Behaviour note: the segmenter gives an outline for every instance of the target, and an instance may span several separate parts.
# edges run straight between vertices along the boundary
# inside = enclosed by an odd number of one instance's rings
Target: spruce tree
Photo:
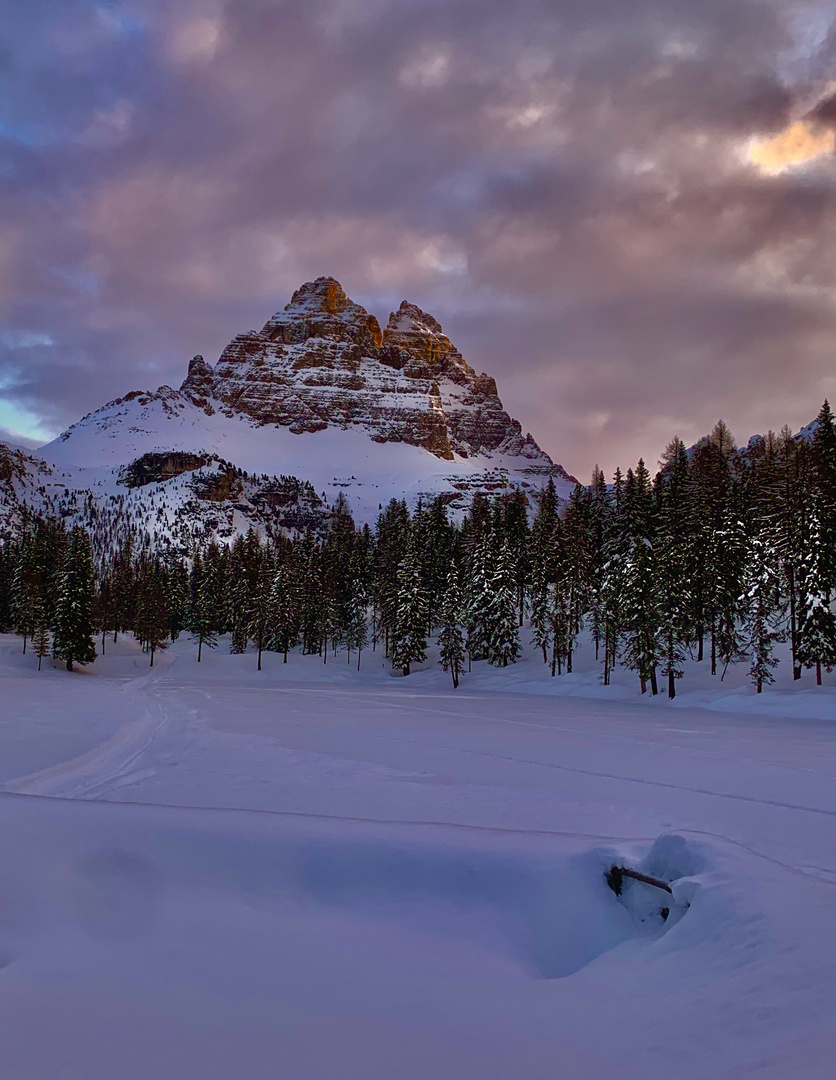
[[[772,670],[778,662],[773,653],[775,644],[784,639],[781,630],[780,582],[775,554],[764,535],[757,533],[750,538],[743,578],[743,629],[750,659],[749,675],[757,693],[761,693],[764,685],[774,681]]]
[[[822,497],[816,492],[813,496],[807,522],[805,541],[805,554],[801,567],[797,654],[799,662],[806,668],[815,667],[817,684],[822,684],[822,667],[829,671],[836,665],[836,619],[830,605],[831,589],[834,578],[834,552],[825,535],[825,527],[822,517]]]
[[[288,663],[288,650],[295,645],[298,637],[297,620],[294,599],[295,593],[291,567],[286,564],[277,567],[273,575],[270,600],[270,632],[269,649],[283,654],[283,662]]]
[[[461,626],[462,622],[462,597],[456,568],[453,564],[448,571],[440,611],[441,629],[438,639],[440,651],[440,663],[444,671],[450,672],[454,689],[458,687],[465,657],[464,646],[464,638]]]
[[[56,657],[65,661],[67,670],[72,672],[74,662],[85,664],[92,663],[97,655],[93,638],[94,569],[87,532],[78,526],[73,531],[62,568],[57,600],[54,631],[53,652]]]
[[[635,538],[623,568],[621,605],[622,609],[623,644],[622,649],[623,663],[638,674],[642,693],[646,693],[647,681],[651,683],[652,695],[657,695],[656,670],[663,652],[659,639],[659,615],[655,560],[653,550],[649,540],[640,536]]]
[[[484,632],[484,657],[494,666],[505,666],[516,661],[520,651],[520,646],[517,613],[517,592],[512,555],[508,544],[503,542],[495,559],[490,585]]]
[[[262,560],[251,594],[246,601],[246,607],[240,620],[244,630],[240,632],[245,643],[244,648],[236,651],[243,652],[246,647],[246,641],[252,638],[257,650],[257,670],[262,671],[262,654],[264,649],[268,647],[273,617],[273,599],[272,595],[273,575],[270,567],[266,560]]]
[[[198,645],[197,661],[202,662],[202,653],[204,646],[211,648],[217,647],[217,639],[213,624],[215,601],[214,587],[210,574],[197,551],[193,558],[191,581],[188,627],[192,641]]]
[[[667,677],[669,699],[676,697],[676,681],[682,677],[685,657],[685,644],[689,631],[689,613],[691,609],[691,593],[687,562],[689,527],[687,496],[689,472],[686,450],[681,440],[675,439],[670,445],[666,454],[665,468],[660,476],[658,492],[659,508],[657,578],[659,609],[659,630],[662,652],[662,674]]]
[[[427,641],[427,599],[424,592],[421,570],[414,542],[411,536],[397,574],[397,602],[391,634],[391,660],[393,667],[401,668],[405,677],[410,674],[411,664],[425,660]]]
[[[41,670],[43,658],[49,655],[51,644],[51,634],[48,626],[43,621],[39,621],[34,633],[33,640],[33,646],[35,654],[38,658],[38,670]]]
[[[138,584],[136,613],[134,631],[144,650],[150,653],[150,662],[149,666],[153,667],[156,651],[167,647],[169,628],[169,614],[160,569],[156,564],[152,564],[144,570]]]
[[[475,543],[470,556],[465,599],[465,614],[467,635],[466,644],[467,652],[471,661],[485,658],[489,647],[488,640],[491,631],[493,574],[492,569],[492,554],[488,535],[484,533]]]
[[[716,674],[718,660],[722,666],[724,678],[728,666],[742,660],[746,654],[746,643],[741,621],[745,612],[744,583],[748,546],[746,528],[735,510],[731,507],[724,511],[720,524],[709,544],[706,565],[709,583],[706,588],[707,608],[710,613],[711,645],[711,675]]]
[[[352,650],[357,651],[357,670],[360,670],[362,650],[366,646],[368,638],[367,616],[368,600],[365,585],[358,575],[352,579],[346,614],[346,622],[343,633],[344,640],[347,651],[347,659],[349,663]]]

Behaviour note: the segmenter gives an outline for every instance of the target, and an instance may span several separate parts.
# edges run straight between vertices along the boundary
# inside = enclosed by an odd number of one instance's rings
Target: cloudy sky
[[[809,422],[826,395],[836,399],[836,0],[446,0],[150,0],[109,4],[75,0],[0,0],[0,427],[41,442],[98,405],[131,389],[180,383],[192,353],[214,360],[234,333],[261,325],[303,280],[328,273],[382,320],[405,297],[434,313],[474,367],[495,374],[504,404],[557,460],[584,479],[597,460],[608,473],[643,456],[654,462],[672,434],[691,442],[723,415],[740,442],[756,431]]]

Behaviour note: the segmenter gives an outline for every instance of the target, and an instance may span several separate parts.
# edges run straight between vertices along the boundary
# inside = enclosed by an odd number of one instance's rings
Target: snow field
[[[498,672],[478,664],[456,694],[431,662],[408,679],[392,678],[376,653],[365,654],[360,675],[341,658],[266,657],[265,671],[255,672],[254,656],[211,651],[198,666],[190,642],[180,639],[152,672],[131,639],[121,640],[83,674],[36,668],[16,638],[0,640],[0,669],[5,705],[0,733],[0,1037],[3,1080],[198,1080],[454,1078],[464,1080],[673,1076],[685,1080],[832,1076],[836,882],[836,738],[827,719],[803,720],[640,702],[626,683],[608,699],[525,691],[525,685],[569,685],[543,676],[534,660]],[[615,862],[673,882],[673,896],[631,881],[617,899],[603,877]]]

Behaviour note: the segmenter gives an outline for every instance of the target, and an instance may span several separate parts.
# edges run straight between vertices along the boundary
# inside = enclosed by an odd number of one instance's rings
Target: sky
[[[404,297],[434,314],[474,368],[495,375],[504,405],[557,461],[584,480],[597,462],[608,474],[643,457],[653,464],[674,434],[691,443],[723,416],[741,444],[753,433],[811,421],[825,396],[836,397],[836,0],[426,0],[194,0],[97,3],[80,0],[0,0],[0,432],[36,445],[117,395],[181,381],[195,352],[214,362],[234,334],[261,326],[302,281],[329,274],[383,322]]]

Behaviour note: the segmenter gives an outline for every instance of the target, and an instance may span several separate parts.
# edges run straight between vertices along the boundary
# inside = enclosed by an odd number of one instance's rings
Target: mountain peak
[[[494,379],[471,369],[433,316],[405,299],[390,316],[384,333],[374,315],[348,297],[339,282],[331,277],[320,277],[297,288],[288,304],[269,319],[262,329],[237,335],[224,350],[214,368],[198,355],[193,357],[179,393],[163,387],[158,393],[134,392],[114,401],[106,422],[123,424],[134,409],[158,408],[174,419],[189,403],[213,418],[217,413],[254,424],[288,429],[291,434],[315,433],[330,428],[362,432],[374,443],[409,443],[445,460],[494,459],[497,466],[561,472],[536,443],[503,408]],[[513,459],[526,459],[523,467]]]
[[[337,314],[343,311],[352,304],[341,285],[334,277],[323,276],[312,281],[304,283],[293,293],[290,303],[285,306],[284,312],[299,308],[333,314]]]
[[[443,333],[440,323],[431,315],[407,300],[402,300],[397,312],[390,313],[386,332],[437,334]]]
[[[354,342],[368,353],[378,349],[382,340],[382,333],[377,319],[349,298],[338,281],[330,277],[321,277],[302,285],[294,292],[290,302],[264,325],[260,335],[272,341],[293,345],[315,338]]]

